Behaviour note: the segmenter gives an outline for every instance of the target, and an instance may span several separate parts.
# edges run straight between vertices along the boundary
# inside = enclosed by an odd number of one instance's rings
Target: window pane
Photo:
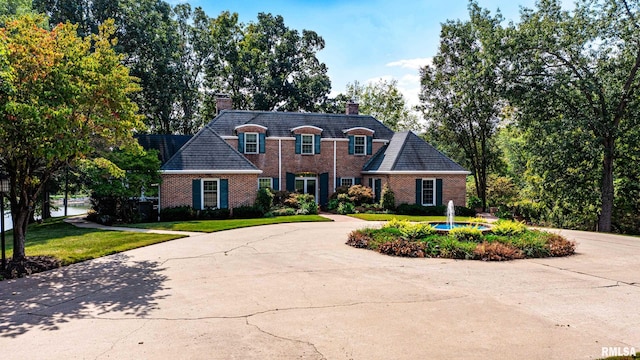
[[[434,188],[435,188],[433,179],[429,179],[431,180],[423,180],[423,205],[435,205],[434,200]]]
[[[314,153],[313,142],[313,135],[302,135],[301,139],[302,141],[302,154],[312,154]]]
[[[304,191],[304,180],[300,179],[296,179],[295,182],[295,191],[298,193],[303,193]]]
[[[342,177],[340,186],[352,186],[353,184],[353,178],[343,178]]]
[[[354,139],[354,153],[360,155],[364,155],[365,153],[366,146],[365,145],[366,141],[366,137],[362,136],[355,136]]]
[[[271,178],[260,178],[259,181],[259,189],[267,188],[271,188],[272,186],[271,182]]]
[[[258,151],[258,134],[254,133],[246,133],[245,136],[245,153],[257,153]]]
[[[207,208],[208,207],[214,208],[218,206],[218,181],[203,181],[203,207]]]

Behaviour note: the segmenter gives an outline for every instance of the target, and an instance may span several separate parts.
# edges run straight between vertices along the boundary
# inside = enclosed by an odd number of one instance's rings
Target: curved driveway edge
[[[0,345],[6,357],[77,359],[158,359],[492,359],[596,359],[602,357],[602,347],[640,349],[640,240],[632,237],[565,231],[561,233],[579,242],[575,257],[525,260],[500,263],[391,257],[343,245],[350,230],[375,224],[355,222],[280,224],[226,231],[162,243],[20,279],[0,283]]]

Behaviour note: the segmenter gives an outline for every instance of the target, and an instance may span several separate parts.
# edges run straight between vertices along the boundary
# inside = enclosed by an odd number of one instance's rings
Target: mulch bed
[[[32,274],[57,268],[61,266],[60,261],[53,257],[47,256],[32,256],[20,261],[8,260],[6,269],[4,271],[0,271],[0,279],[13,279],[27,276]]]

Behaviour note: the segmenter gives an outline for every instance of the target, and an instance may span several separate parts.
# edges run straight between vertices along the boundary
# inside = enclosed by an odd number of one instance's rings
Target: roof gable
[[[162,164],[165,164],[174,154],[178,152],[180,148],[192,138],[192,135],[171,135],[149,134],[135,135],[138,142],[145,150],[154,149],[158,151],[158,156]]]
[[[227,172],[261,172],[259,169],[223,139],[213,130],[208,125],[201,130],[174,155],[162,168],[163,171],[185,171],[204,172],[208,171]]]
[[[368,172],[443,172],[466,173],[469,172],[446,156],[412,132],[401,132],[395,134],[387,145],[379,150],[369,162],[364,167],[363,171]]]

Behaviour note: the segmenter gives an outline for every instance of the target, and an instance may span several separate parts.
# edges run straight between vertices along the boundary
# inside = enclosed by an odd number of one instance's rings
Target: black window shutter
[[[264,154],[266,151],[266,136],[264,133],[260,133],[259,136],[259,153]]]
[[[229,198],[228,193],[228,179],[221,179],[220,182],[220,189],[219,193],[220,197],[220,208],[224,209],[229,208],[229,204],[228,199]]]
[[[320,154],[321,150],[321,135],[315,135],[314,138],[314,147],[315,145],[314,153],[316,154]]]
[[[296,134],[295,137],[295,153],[297,154],[301,154],[301,136],[300,134]]]
[[[416,204],[421,205],[422,205],[422,179],[416,179]]]
[[[203,209],[202,208],[201,187],[201,180],[199,179],[193,179],[192,182],[192,207],[197,210]]]
[[[355,143],[354,136],[348,136],[349,143],[348,144],[348,153],[351,155],[355,154],[354,153]]]
[[[321,173],[319,176],[320,187],[319,198],[319,202],[321,206],[326,206],[328,202],[329,182],[329,174],[327,173]]]
[[[441,179],[436,179],[436,205],[443,205],[443,180]]]
[[[239,133],[238,136],[238,150],[240,153],[244,153],[244,140],[245,134],[243,133]]]
[[[290,192],[295,192],[295,174],[287,172],[286,175],[286,190]]]

